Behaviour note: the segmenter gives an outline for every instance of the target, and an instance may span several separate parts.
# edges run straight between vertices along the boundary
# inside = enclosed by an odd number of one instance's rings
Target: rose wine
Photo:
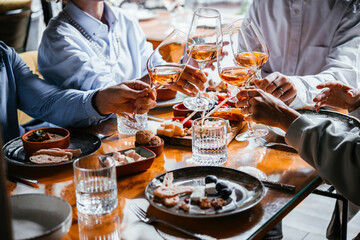
[[[244,52],[242,53],[238,53],[235,57],[236,62],[241,66],[249,67],[254,65],[254,59],[249,52]],[[266,53],[260,52],[253,52],[253,57],[254,55],[257,66],[257,69],[259,69],[266,63],[268,59],[268,55]]]
[[[255,74],[255,71],[249,68],[240,66],[238,67],[229,67],[223,68],[219,74],[220,78],[227,83],[234,86],[241,87],[246,85],[247,80]]]
[[[153,82],[162,85],[169,85],[175,83],[178,79],[184,68],[184,66],[180,65],[161,65],[153,68],[149,71],[150,73],[150,77],[152,78]]]
[[[197,45],[193,47],[191,53],[191,58],[200,63],[206,63],[216,59],[217,51],[217,46],[215,45]]]

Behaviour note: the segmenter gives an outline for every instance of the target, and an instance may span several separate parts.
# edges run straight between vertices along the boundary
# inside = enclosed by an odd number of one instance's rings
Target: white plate
[[[14,239],[21,239],[54,240],[61,239],[66,235],[70,228],[72,221],[72,209],[69,203],[61,198],[55,196],[43,194],[24,194],[20,195],[16,195],[10,196],[10,200],[12,220],[13,235]]]
[[[165,107],[172,106],[179,103],[180,103],[184,102],[182,101],[188,96],[182,93],[178,92],[175,98],[173,99],[168,100],[164,101],[157,101],[157,103],[156,107]]]
[[[139,21],[145,21],[153,19],[159,15],[155,12],[150,10],[144,9],[139,9],[136,13],[136,15]]]

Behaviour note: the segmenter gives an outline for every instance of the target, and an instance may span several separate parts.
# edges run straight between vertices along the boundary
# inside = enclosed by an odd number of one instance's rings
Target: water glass
[[[77,209],[79,213],[101,215],[109,213],[115,209],[118,205],[115,160],[108,158],[101,162],[96,158],[81,158],[74,161],[73,165],[74,167],[74,177],[76,193],[76,197]]]
[[[225,120],[220,118],[212,117],[206,117],[197,119],[193,122],[192,129],[192,142],[193,162],[198,165],[209,166],[215,166],[224,164],[227,160],[227,124]]]
[[[131,135],[135,135],[137,131],[143,129],[147,129],[148,125],[148,118],[147,113],[143,114],[135,114],[134,116],[136,120],[137,121],[134,121],[125,116],[119,115],[117,115],[117,120],[118,132],[122,134]]]

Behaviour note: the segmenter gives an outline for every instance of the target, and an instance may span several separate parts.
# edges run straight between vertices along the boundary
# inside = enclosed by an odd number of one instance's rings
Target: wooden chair
[[[30,51],[28,52],[24,52],[19,54],[33,73],[38,75],[41,79],[42,78],[41,74],[40,74],[38,69],[37,60],[38,52],[36,51]],[[27,123],[32,120],[32,118],[23,112],[19,110],[18,111],[18,121],[20,125]]]
[[[30,8],[25,8],[15,9],[0,13],[0,40],[4,41],[7,45],[14,48],[17,52],[21,52],[25,51],[27,40],[31,19],[31,12]],[[27,1],[30,2],[32,1]]]

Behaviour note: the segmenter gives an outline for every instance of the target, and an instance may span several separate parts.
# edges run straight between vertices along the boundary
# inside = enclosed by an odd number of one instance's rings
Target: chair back
[[[4,41],[7,45],[14,48],[17,52],[21,52],[25,51],[27,40],[31,18],[31,10],[28,8],[24,9],[17,9],[8,11],[0,14],[0,40]]]

